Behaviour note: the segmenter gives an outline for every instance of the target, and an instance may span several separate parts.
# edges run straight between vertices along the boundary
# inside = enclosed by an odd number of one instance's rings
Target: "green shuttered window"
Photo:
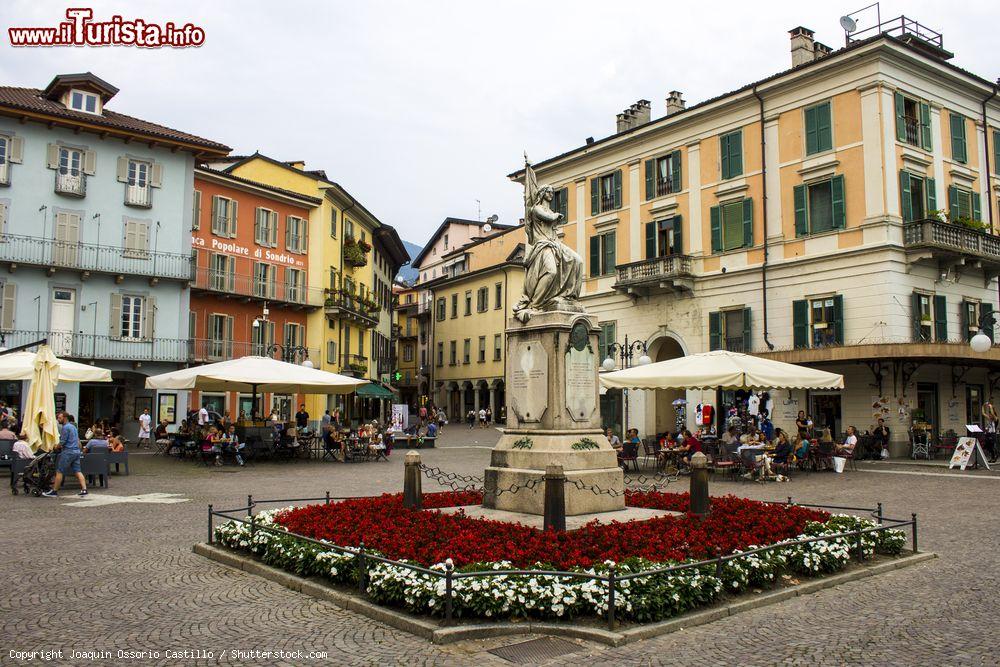
[[[907,96],[897,91],[894,95],[895,120],[897,140],[927,150],[932,150],[930,119],[930,109],[928,104]]]
[[[831,107],[830,101],[805,109],[805,120],[806,154],[809,155],[826,151],[832,150],[832,130]]]
[[[966,163],[968,158],[967,153],[966,124],[966,119],[962,116],[953,112],[949,114],[952,158],[957,162]]]
[[[597,177],[591,178],[591,216],[621,208],[622,204],[622,170],[617,171]]]
[[[844,177],[840,174],[830,179],[797,186],[793,189],[794,211],[796,236],[799,237],[846,227],[846,213],[844,183]]]
[[[713,253],[753,246],[753,200],[748,198],[742,200],[714,206],[710,210],[711,245]]]
[[[590,237],[589,245],[589,256],[590,262],[589,277],[598,277],[613,274],[616,266],[616,233],[612,231]]]
[[[742,145],[742,129],[737,131],[722,135],[720,137],[721,178],[726,179],[734,178],[743,174]]]
[[[680,150],[662,156],[646,160],[644,164],[645,190],[645,199],[650,200],[658,197],[676,193],[681,190],[681,163]]]
[[[648,259],[670,255],[676,255],[683,254],[682,223],[681,216],[674,216],[670,218],[648,222],[644,225],[645,241],[645,258]]]

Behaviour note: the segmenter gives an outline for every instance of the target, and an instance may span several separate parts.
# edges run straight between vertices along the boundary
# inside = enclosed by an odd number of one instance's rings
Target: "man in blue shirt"
[[[57,419],[61,426],[60,441],[57,447],[58,454],[57,469],[52,489],[41,494],[47,497],[57,497],[59,489],[66,474],[74,473],[80,485],[81,489],[78,496],[88,496],[86,481],[81,471],[80,460],[81,454],[77,428],[74,423],[70,422],[66,412],[59,412]]]

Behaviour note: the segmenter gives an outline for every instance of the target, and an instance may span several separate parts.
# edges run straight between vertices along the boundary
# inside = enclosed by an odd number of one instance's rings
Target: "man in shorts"
[[[61,426],[60,441],[57,447],[58,454],[57,463],[57,470],[52,489],[43,493],[44,497],[57,497],[59,489],[66,474],[74,473],[80,485],[81,489],[78,496],[88,496],[86,481],[81,471],[80,460],[81,455],[77,428],[69,419],[69,415],[64,411],[59,413],[57,419]]]

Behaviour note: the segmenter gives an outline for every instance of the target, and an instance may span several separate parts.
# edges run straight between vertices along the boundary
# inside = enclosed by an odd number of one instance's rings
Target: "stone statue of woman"
[[[563,222],[563,215],[554,211],[550,207],[554,194],[551,185],[538,186],[535,173],[525,154],[525,228],[527,244],[525,259],[526,272],[523,293],[513,310],[513,315],[525,324],[534,313],[544,311],[559,311],[582,312],[583,308],[579,301],[582,284],[583,261],[580,256],[559,240],[555,229]]]

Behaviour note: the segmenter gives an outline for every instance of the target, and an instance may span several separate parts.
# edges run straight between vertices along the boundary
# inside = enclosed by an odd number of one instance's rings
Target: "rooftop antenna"
[[[867,10],[874,8],[876,13],[876,30],[881,31],[881,19],[879,1],[845,15],[839,19],[840,26],[845,30],[845,46],[850,45],[851,39],[851,35],[857,31],[858,27],[857,15]],[[863,32],[868,32],[868,28]]]
[[[477,205],[477,222],[482,220],[481,213],[481,201],[478,199],[476,199]]]

